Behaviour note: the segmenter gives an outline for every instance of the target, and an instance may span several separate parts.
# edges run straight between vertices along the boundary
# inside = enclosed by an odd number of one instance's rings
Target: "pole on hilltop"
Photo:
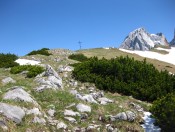
[[[77,42],[79,43],[80,49],[81,51],[81,48],[82,44],[81,46],[82,42],[81,41]]]

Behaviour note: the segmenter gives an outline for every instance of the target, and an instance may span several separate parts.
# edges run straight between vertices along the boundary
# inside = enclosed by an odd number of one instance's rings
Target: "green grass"
[[[4,85],[0,82],[0,100],[10,104],[28,108],[32,108],[33,104],[29,103],[19,102],[7,100],[2,100],[4,93],[8,91],[10,87],[17,86],[23,86],[28,93],[32,95],[32,96],[38,103],[41,107],[43,112],[47,113],[47,110],[53,106],[55,106],[56,113],[54,119],[65,122],[69,127],[71,129],[76,126],[79,127],[86,127],[90,125],[88,124],[93,124],[92,121],[96,121],[95,125],[96,124],[101,125],[101,131],[104,132],[106,123],[111,123],[109,122],[104,123],[98,120],[99,115],[115,115],[119,113],[128,110],[132,110],[132,108],[127,104],[131,101],[140,104],[143,108],[148,110],[150,108],[146,102],[140,102],[137,100],[130,97],[120,95],[115,93],[115,94],[109,92],[105,93],[105,97],[114,100],[114,103],[105,105],[91,104],[84,101],[78,100],[72,95],[67,91],[74,87],[72,87],[67,85],[72,76],[69,72],[68,77],[63,79],[64,86],[64,90],[56,91],[49,89],[39,93],[34,90],[38,85],[34,80],[34,78],[25,78],[25,76],[20,74],[15,75],[10,73],[10,71],[6,69],[0,68],[0,80],[6,77],[12,77],[17,82],[14,84],[8,84]],[[70,52],[66,50],[57,49],[59,50],[49,50],[48,52],[53,54],[49,56],[39,55],[35,55],[20,57],[27,59],[32,59],[33,56],[35,59],[40,60],[44,64],[50,64],[56,71],[59,66],[71,63],[75,63],[76,61],[68,59],[68,54],[66,55],[61,51]],[[79,117],[75,117],[78,123],[77,124],[73,124],[69,122],[64,119],[63,113],[67,106],[68,106],[72,103],[77,103],[75,104],[82,103],[91,106],[92,112],[88,114],[88,119],[81,123]],[[45,132],[55,131],[55,126],[43,125],[30,123],[34,116],[32,115],[28,115],[24,117],[23,122],[19,125],[14,124],[13,122],[9,120],[7,121],[10,131],[17,132],[25,132],[28,127],[33,131],[36,132],[46,131]],[[130,55],[138,59],[143,60],[143,58],[139,56],[119,51],[118,49],[112,49],[108,50],[104,49],[92,49],[88,50],[82,50],[77,52],[82,53],[89,57],[96,56],[100,58],[105,57],[109,59],[117,56],[124,55],[122,56]],[[129,130],[134,130],[143,131],[137,119],[135,122],[129,123],[131,122],[122,121],[118,122],[118,121],[112,123],[115,126],[122,132],[125,132]],[[80,87],[93,86],[93,84],[88,83],[84,83],[78,82],[78,86],[74,88],[81,93],[88,93],[88,89],[79,90]],[[175,67],[166,63],[160,66],[172,70],[174,70]],[[76,111],[78,110],[74,106],[68,109]],[[60,60],[58,63],[53,60],[58,57]],[[158,61],[156,65],[161,65]],[[167,66],[173,67],[171,68],[165,66]],[[121,104],[122,108],[119,107]],[[1,132],[1,127],[0,130]]]

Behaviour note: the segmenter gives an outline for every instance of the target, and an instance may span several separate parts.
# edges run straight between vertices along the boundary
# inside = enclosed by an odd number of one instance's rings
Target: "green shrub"
[[[175,76],[171,75],[166,71],[162,71],[160,72],[151,64],[147,64],[146,59],[143,61],[138,61],[128,57],[119,57],[114,59],[108,60],[104,58],[99,60],[97,57],[95,57],[76,65],[73,72],[73,76],[78,80],[84,82],[88,82],[95,83],[96,87],[100,89],[112,92],[117,92],[126,95],[133,96],[133,97],[138,99],[152,102],[153,101],[165,95],[174,91],[175,89]]]
[[[23,71],[29,71],[27,73],[27,77],[31,78],[36,76],[44,71],[44,68],[39,66],[34,65],[36,66],[30,65],[23,65],[19,66],[16,66],[12,68],[11,67],[10,73],[15,74],[21,73]]]
[[[18,60],[18,58],[19,57],[14,54],[9,54],[11,53],[6,54],[0,53],[0,68],[6,68],[13,67],[19,65],[18,63],[14,62],[17,58]]]
[[[156,120],[157,124],[161,127],[162,131],[169,132],[174,132],[175,130],[175,94],[171,93],[172,94],[168,94],[164,97],[155,101],[152,106],[151,108],[151,112],[152,112]]]
[[[35,50],[27,54],[28,55],[35,55],[39,54],[48,56],[51,55],[52,55],[52,54],[48,52],[49,48],[43,48],[39,50]]]
[[[81,62],[89,60],[88,59],[88,58],[82,54],[73,54],[68,57],[70,59],[76,60]]]

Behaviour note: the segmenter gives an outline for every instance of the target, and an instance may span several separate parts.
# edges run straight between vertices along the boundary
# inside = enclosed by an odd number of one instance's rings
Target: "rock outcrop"
[[[170,46],[175,46],[175,28],[174,30],[174,37],[170,42]]]
[[[23,109],[17,106],[10,105],[5,103],[0,103],[0,113],[2,114],[13,121],[18,124],[21,123],[22,119],[25,115],[25,113]]]
[[[149,50],[155,46],[155,45],[159,45],[168,46],[168,43],[165,37],[162,33],[154,34],[150,34],[143,28],[139,28],[135,30],[129,33],[129,34],[124,40],[120,47],[120,48],[132,50]]]

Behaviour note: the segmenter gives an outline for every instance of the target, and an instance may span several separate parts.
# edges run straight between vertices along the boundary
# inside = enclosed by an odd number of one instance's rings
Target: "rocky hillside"
[[[71,73],[74,68],[69,65],[77,62],[76,61],[68,59],[68,56],[74,52],[62,49],[56,49],[48,51],[53,54],[49,56],[39,55],[34,55],[21,57],[21,59],[25,59],[39,61],[41,66],[45,68],[45,71],[34,78],[27,78],[26,75],[27,71],[24,71],[18,74],[11,74],[9,68],[0,68],[0,81],[1,79],[0,88],[0,131],[21,132],[58,132],[56,131],[64,132],[94,132],[98,131],[103,132],[118,132],[116,131],[124,132],[128,131],[135,132],[154,130],[161,131],[153,125],[150,117],[150,113],[148,112],[150,104],[145,102],[140,101],[128,96],[123,96],[119,94],[102,91],[97,89],[94,84],[88,83],[82,83],[74,79]]]
[[[129,33],[129,35],[125,38],[120,47],[120,48],[134,50],[150,50],[152,48],[156,45],[160,45],[167,46],[169,45],[165,37],[162,33],[153,34],[149,34],[144,28],[139,28]]]

